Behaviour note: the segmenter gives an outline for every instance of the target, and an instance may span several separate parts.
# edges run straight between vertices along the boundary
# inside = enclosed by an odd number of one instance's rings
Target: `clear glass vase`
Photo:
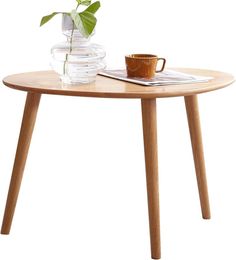
[[[105,68],[104,58],[105,56],[105,52],[102,46],[95,44],[90,43],[90,39],[93,34],[88,38],[84,37],[77,28],[75,28],[73,23],[71,17],[67,15],[63,15],[62,24],[62,30],[63,34],[67,37],[67,41],[59,43],[53,46],[51,50],[52,59],[51,63],[53,70],[59,74],[61,79],[63,83],[70,84],[84,84],[93,82],[96,78],[96,76],[101,70]]]

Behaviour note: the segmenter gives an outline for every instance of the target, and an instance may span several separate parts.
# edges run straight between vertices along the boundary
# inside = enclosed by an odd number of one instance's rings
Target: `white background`
[[[68,259],[139,260],[150,259],[149,237],[142,135],[140,100],[78,98],[56,96],[43,96],[41,103],[10,236],[0,236],[0,260],[22,259],[27,260]],[[200,209],[183,98],[174,98],[157,100],[158,110],[158,120],[162,253],[162,260],[209,260],[236,259],[235,245],[236,241],[236,134],[236,93],[235,84],[227,88],[199,96],[204,146],[212,214],[212,220],[206,221],[201,219]],[[226,71],[235,74],[236,66],[235,12],[233,0],[200,0],[196,1],[182,0],[149,0],[145,1],[133,0],[101,0],[102,7],[97,16],[99,21],[93,41],[104,45],[107,52],[107,64],[111,66],[124,66],[124,54],[139,52],[154,53],[167,58],[169,67],[198,67]],[[52,45],[64,39],[60,31],[60,17],[39,29],[40,17],[53,11],[70,10],[75,5],[73,0],[43,0],[39,1],[25,0],[17,1],[0,1],[0,26],[1,30],[0,67],[0,78],[13,73],[45,69],[49,68],[49,51]],[[9,89],[1,85],[0,93],[0,219],[3,215],[26,93]]]

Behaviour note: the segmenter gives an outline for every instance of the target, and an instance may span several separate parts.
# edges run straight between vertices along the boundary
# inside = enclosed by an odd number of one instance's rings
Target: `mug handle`
[[[157,61],[162,60],[163,61],[162,68],[160,70],[156,70],[156,72],[162,72],[164,70],[166,62],[166,59],[164,58],[158,58]]]

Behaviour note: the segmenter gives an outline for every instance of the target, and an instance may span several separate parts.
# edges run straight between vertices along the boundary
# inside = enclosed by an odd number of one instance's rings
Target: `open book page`
[[[201,82],[206,82],[213,78],[210,77],[196,76],[172,70],[166,70],[162,72],[156,73],[156,75],[153,79],[137,78],[130,78],[128,77],[125,69],[113,70],[104,70],[98,74],[100,75],[116,79],[125,81],[142,85],[147,86],[158,86],[176,84],[183,84]]]

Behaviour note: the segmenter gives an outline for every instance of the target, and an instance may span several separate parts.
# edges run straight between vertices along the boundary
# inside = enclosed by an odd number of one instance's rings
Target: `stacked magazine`
[[[172,70],[164,70],[166,71],[156,73],[155,77],[151,79],[139,78],[132,78],[128,77],[125,69],[113,70],[104,70],[98,74],[100,75],[120,80],[129,82],[146,86],[156,86],[183,84],[195,83],[202,82],[206,82],[212,79],[211,77],[197,76],[184,73]]]

